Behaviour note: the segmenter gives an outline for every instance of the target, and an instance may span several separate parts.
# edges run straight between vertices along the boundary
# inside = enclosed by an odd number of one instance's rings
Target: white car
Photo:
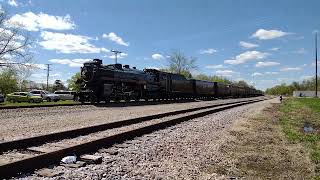
[[[60,97],[58,95],[51,93],[47,91],[41,90],[33,90],[29,92],[36,96],[39,96],[43,98],[43,100],[47,100],[45,101],[50,102],[52,101],[56,102],[60,100]]]
[[[76,92],[72,91],[56,91],[53,93],[59,96],[61,100],[74,100],[75,98],[75,96]]]

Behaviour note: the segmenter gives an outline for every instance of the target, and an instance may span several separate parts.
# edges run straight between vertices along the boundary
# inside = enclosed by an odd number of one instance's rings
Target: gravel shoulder
[[[209,105],[231,101],[236,101],[234,100],[216,100],[212,101],[203,101],[197,102],[177,103],[163,104],[140,106],[114,107],[81,106],[59,107],[44,107],[38,108],[16,109],[0,110],[0,125],[1,129],[0,134],[0,142],[5,141],[39,135],[84,127],[106,123],[114,121],[118,121],[137,117],[185,109],[196,107]]]
[[[222,179],[235,176],[227,173],[222,174],[214,170],[213,166],[225,161],[232,163],[231,159],[221,149],[232,140],[232,129],[239,120],[247,120],[255,117],[262,113],[264,108],[271,106],[272,102],[277,101],[273,99],[243,106],[224,111],[207,116],[182,123],[172,127],[168,128],[127,141],[121,144],[117,144],[109,148],[99,150],[93,155],[101,155],[103,158],[103,163],[74,169],[61,166],[53,167],[53,170],[62,174],[54,178],[59,179],[63,178],[68,179]],[[25,178],[28,179],[42,179],[36,175],[32,175]]]

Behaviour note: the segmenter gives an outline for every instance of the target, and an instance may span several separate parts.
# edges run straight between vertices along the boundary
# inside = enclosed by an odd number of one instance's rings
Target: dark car
[[[0,103],[4,102],[5,98],[3,94],[0,94]]]

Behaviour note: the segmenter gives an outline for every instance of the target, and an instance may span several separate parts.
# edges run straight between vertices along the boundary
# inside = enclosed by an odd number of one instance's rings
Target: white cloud
[[[164,59],[164,56],[160,54],[156,53],[151,56],[153,58],[151,59],[158,60]]]
[[[300,79],[302,79],[302,80],[315,78],[315,76],[309,75],[304,75],[306,76],[301,76]]]
[[[23,14],[17,14],[11,17],[7,23],[9,25],[14,26],[18,24],[18,25],[22,25],[23,28],[29,31],[38,31],[42,29],[64,30],[66,30],[75,29],[75,24],[71,20],[71,18],[69,14],[65,16],[54,16],[43,13],[35,14],[32,12],[27,12]]]
[[[270,30],[260,29],[256,31],[251,37],[260,39],[261,40],[266,40],[278,38],[284,36],[291,34],[292,33],[285,32],[278,30]]]
[[[204,49],[199,51],[200,54],[212,54],[218,52],[217,50],[212,48],[207,48],[209,49]]]
[[[17,7],[18,5],[18,3],[14,0],[8,0],[8,4],[11,6],[13,6]]]
[[[235,72],[231,70],[217,70],[216,73],[216,75],[227,76],[233,76],[231,75],[235,73]]]
[[[269,54],[270,53],[266,53],[257,51],[247,51],[243,53],[238,55],[234,58],[230,60],[225,60],[224,63],[229,64],[233,64],[233,65],[237,64],[241,64],[251,60],[255,60],[262,59],[268,56]]]
[[[267,62],[263,62],[259,61],[261,62],[257,62],[255,66],[258,67],[263,67],[274,66],[279,65],[281,64],[277,62],[265,61]]]
[[[101,53],[102,52],[106,52],[106,53],[111,51],[107,49],[102,47],[103,48],[100,48]]]
[[[314,62],[310,65],[314,67],[316,66],[316,63]],[[319,65],[317,66],[320,66],[320,62],[319,59],[317,64]]]
[[[0,13],[5,13],[5,12],[1,4],[0,5]]]
[[[47,74],[45,73],[33,73],[30,78],[30,80],[31,80],[37,83],[42,83],[46,84]],[[56,79],[58,79],[62,80],[62,74],[59,72],[55,72],[57,73],[51,73],[49,79],[49,83],[52,84],[53,84]]]
[[[226,67],[221,64],[219,65],[209,65],[205,66],[205,68],[212,69],[221,69]]]
[[[246,49],[255,48],[260,46],[257,44],[255,44],[243,41],[240,41],[239,44],[240,46]]]
[[[67,65],[70,67],[80,67],[84,65],[82,64],[89,61],[92,59],[51,59],[48,61],[53,63]]]
[[[90,43],[89,40],[92,40],[92,38],[86,36],[76,35],[71,34],[57,33],[45,31],[43,31],[40,36],[43,40],[38,43],[45,49],[50,50],[55,50],[60,53],[94,53],[109,52],[109,50],[105,48],[99,48]]]
[[[251,74],[251,76],[262,76],[263,74],[258,72],[254,72],[256,73]]]
[[[299,71],[303,69],[299,67],[286,67],[288,68],[283,68],[279,70],[281,71]]]
[[[299,54],[306,54],[308,52],[303,48],[301,48],[295,51],[294,52],[294,53]]]
[[[277,51],[281,48],[275,47],[270,49],[272,51]]]
[[[102,37],[110,40],[120,45],[129,46],[129,42],[125,42],[121,37],[117,36],[114,32],[110,32],[109,34],[103,34]]]
[[[126,57],[127,56],[129,55],[126,53],[122,53],[117,55],[117,59],[121,59]],[[105,56],[103,57],[107,57],[111,59],[115,59],[115,55],[113,54],[114,55]]]
[[[280,73],[276,72],[265,72],[266,75],[278,75]]]

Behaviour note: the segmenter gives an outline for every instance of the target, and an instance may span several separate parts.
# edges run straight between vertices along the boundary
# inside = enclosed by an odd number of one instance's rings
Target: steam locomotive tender
[[[127,101],[145,99],[146,101],[150,99],[166,99],[189,98],[213,98],[236,97],[245,97],[262,95],[262,92],[249,87],[240,87],[218,82],[211,82],[191,79],[191,80],[186,79],[184,76],[176,74],[164,72],[154,69],[145,69],[142,71],[135,68],[136,67],[131,68],[127,65],[115,64],[103,65],[101,59],[92,59],[94,61],[86,62],[81,69],[81,77],[79,81],[81,89],[79,96],[81,102],[98,102],[103,101],[108,102],[112,100],[116,101],[125,100]]]

